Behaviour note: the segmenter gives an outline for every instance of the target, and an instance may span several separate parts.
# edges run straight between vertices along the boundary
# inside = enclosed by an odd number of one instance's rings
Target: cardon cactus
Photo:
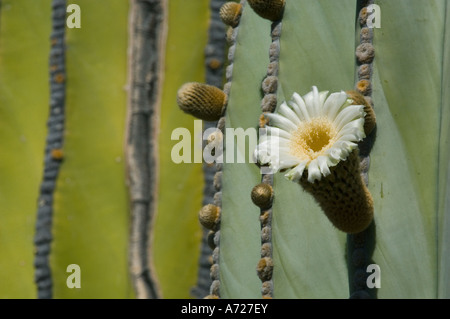
[[[2,224],[0,235],[0,298],[449,298],[449,290],[449,156],[449,9],[446,0],[316,0],[189,0],[71,1],[61,0],[1,0],[0,12],[0,217]]]
[[[446,1],[351,1],[248,1],[240,1],[242,8],[239,24],[230,24],[227,81],[223,88],[229,99],[218,125],[225,141],[237,139],[229,128],[244,128],[250,141],[252,129],[265,128],[267,132],[260,134],[256,153],[257,163],[229,161],[217,165],[219,184],[215,205],[221,208],[220,226],[216,228],[211,294],[223,297],[256,298],[261,297],[288,298],[385,298],[448,297],[447,265],[448,165],[448,40],[448,7]],[[236,143],[236,149],[224,148],[223,159],[230,151],[236,153],[240,146]],[[269,166],[279,172],[263,171]],[[246,156],[254,151],[248,146]],[[266,135],[275,133],[278,140]]]

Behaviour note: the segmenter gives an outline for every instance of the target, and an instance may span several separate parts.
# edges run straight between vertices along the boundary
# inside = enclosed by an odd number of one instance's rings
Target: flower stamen
[[[290,143],[291,154],[300,158],[303,160],[312,160],[323,154],[323,152],[331,146],[335,142],[336,130],[331,122],[327,118],[321,117],[311,119],[313,120],[306,122],[299,126],[297,130],[292,133],[292,137]]]

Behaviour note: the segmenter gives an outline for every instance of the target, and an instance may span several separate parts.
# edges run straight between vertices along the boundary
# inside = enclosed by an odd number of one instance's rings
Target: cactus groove
[[[269,18],[273,16],[275,21],[271,24],[270,31],[272,42],[269,51],[269,64],[266,76],[262,82],[261,88],[264,95],[261,104],[261,108],[263,113],[260,118],[260,127],[264,128],[266,123],[264,116],[264,112],[273,112],[277,104],[278,77],[279,69],[280,45],[280,40],[282,29],[282,13],[284,9],[284,1],[278,1],[283,4],[277,8],[275,14],[263,14],[263,17],[269,16]],[[262,282],[261,294],[263,298],[273,298],[273,288],[272,275],[273,271],[272,238],[272,200],[267,207],[262,207],[253,200],[254,204],[259,206],[261,210],[260,214],[261,230],[261,259],[258,265],[257,270],[258,276]],[[273,189],[273,173],[266,174],[261,171],[261,183],[269,186],[271,190],[270,198],[274,198]],[[262,260],[269,260],[270,267],[270,271],[261,271],[259,266]],[[258,1],[253,1],[249,3],[251,4]]]
[[[209,12],[210,14],[210,20],[208,30],[208,42],[205,49],[206,83],[218,87],[222,86],[224,75],[224,67],[226,56],[226,40],[224,42],[225,26],[220,20],[220,9],[226,0],[210,0]],[[192,295],[199,298],[208,296],[211,284],[210,268],[211,264],[210,259],[212,250],[214,246],[213,240],[209,240],[210,234],[209,230],[204,227],[203,231],[200,255],[199,260],[199,268],[197,276],[197,282],[191,291]],[[214,183],[214,178],[216,171],[215,166],[204,162],[203,166],[204,184],[202,205],[212,204],[214,201],[215,188]],[[203,129],[206,130],[217,126],[217,122],[211,122],[203,121]],[[204,148],[206,143],[202,143]]]
[[[65,57],[65,30],[66,0],[53,0],[52,5],[52,32],[50,40],[51,46],[49,62],[50,75],[50,109],[48,123],[48,128],[47,143],[45,151],[45,163],[43,179],[41,184],[36,221],[36,231],[34,239],[35,247],[35,280],[37,287],[37,297],[46,299],[53,297],[53,284],[49,259],[52,239],[53,199],[54,192],[62,159],[62,151],[64,135],[65,99],[66,88],[65,87],[66,74]]]
[[[369,228],[360,233],[347,235],[347,255],[350,298],[376,298],[377,293],[377,289],[369,289],[366,283],[368,275],[366,271],[368,265],[374,263],[371,259],[373,253],[375,242],[375,222],[372,222]],[[372,79],[374,54],[373,41],[373,29],[368,28],[367,23],[367,7],[374,4],[373,0],[358,1],[357,8],[359,14],[357,18],[357,27],[360,31],[359,37],[357,36],[356,58],[357,72],[357,82],[354,88],[364,95],[368,107],[373,108],[373,101],[371,97],[371,90],[361,90],[360,85],[361,81],[366,81],[370,84]],[[369,132],[366,128],[366,138],[360,143],[359,149],[361,176],[366,187],[369,185],[369,175],[370,159],[369,152],[373,145],[376,133],[372,127]],[[361,57],[359,53],[362,46],[368,46],[371,53],[371,58]],[[364,127],[367,128],[367,119]]]
[[[211,269],[216,271],[211,271],[211,278],[212,282],[210,288],[210,294],[206,297],[211,298],[221,297],[220,278],[220,221],[210,236],[214,237],[213,244],[214,249],[213,252]],[[226,76],[226,82],[224,86],[224,94],[228,97],[222,111],[222,115],[218,121],[217,127],[224,136],[224,125],[229,93],[232,79],[229,71],[232,67],[234,58],[234,50],[236,42],[236,34],[238,33],[240,16],[238,16],[234,25],[229,27],[233,31],[228,31],[232,34],[229,38],[228,61]],[[218,163],[216,165],[216,172],[214,178],[214,186],[216,191],[214,195],[214,204],[218,207],[222,208],[222,165]],[[246,2],[242,0],[241,5]]]

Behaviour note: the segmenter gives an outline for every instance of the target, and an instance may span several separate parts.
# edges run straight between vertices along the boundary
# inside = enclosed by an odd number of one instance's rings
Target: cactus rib
[[[131,41],[130,46],[131,50],[129,71],[130,91],[129,98],[126,149],[128,178],[131,207],[131,227],[129,255],[130,271],[135,289],[137,298],[158,298],[160,295],[151,260],[149,262],[152,235],[149,230],[155,217],[157,169],[156,152],[156,132],[160,85],[162,73],[160,69],[162,56],[161,51],[164,46],[165,34],[164,16],[166,9],[166,0],[150,1],[141,1],[135,0],[131,2],[130,25]]]
[[[220,9],[226,0],[210,0],[210,20],[208,32],[208,42],[205,49],[206,83],[218,87],[223,86],[223,68],[225,57],[226,44],[224,40],[225,27],[220,20]],[[199,298],[208,295],[211,284],[210,271],[210,263],[209,258],[212,251],[208,244],[209,229],[203,228],[203,233],[201,247],[201,252],[199,258],[199,267],[196,287],[191,289],[191,294]],[[202,167],[204,176],[203,200],[202,205],[213,203],[215,190],[214,183],[214,176],[216,171],[214,167],[204,162]],[[213,122],[203,121],[203,129],[206,130],[217,126],[217,121]]]
[[[359,15],[358,19],[361,28],[359,35],[359,44],[356,48],[355,54],[358,67],[357,78],[355,86],[355,90],[363,95],[365,102],[366,119],[365,128],[367,137],[360,144],[360,162],[361,176],[364,184],[368,187],[368,177],[370,161],[369,153],[374,141],[374,122],[373,103],[371,97],[371,90],[367,89],[363,89],[363,87],[370,87],[372,75],[374,54],[373,41],[373,30],[368,28],[367,23],[367,7],[375,2],[372,0],[358,1]],[[366,271],[368,265],[372,263],[371,258],[374,249],[375,241],[375,223],[373,220],[371,225],[363,231],[357,234],[347,234],[347,255],[350,298],[376,298],[377,289],[369,289],[366,284],[366,280],[368,275]],[[349,95],[353,98],[353,94]]]
[[[215,246],[212,255],[212,262],[210,274],[212,281],[210,288],[210,294],[204,298],[220,298],[220,282],[219,259],[220,225],[220,220],[213,231],[214,232],[208,236],[214,237],[213,244]],[[239,20],[234,26],[230,26],[228,33],[227,31],[229,45],[228,54],[228,65],[226,69],[226,82],[224,85],[224,93],[228,98],[230,91],[232,78],[231,77],[234,55],[234,50],[236,42],[236,36],[239,26]],[[222,191],[221,193],[222,164],[218,163],[216,165],[216,172],[214,176],[213,184],[216,190],[213,201],[214,205],[220,208],[222,207],[221,203]],[[217,125],[218,131],[219,129],[224,136],[225,126],[225,116],[227,107],[228,99],[223,107],[221,118],[218,120]],[[247,0],[241,0],[240,4],[244,6]]]
[[[279,40],[281,36],[282,25],[281,18],[271,24],[271,35],[272,41],[269,52],[269,64],[266,77],[262,82],[262,90],[264,94],[261,104],[262,114],[260,120],[260,127],[264,128],[267,123],[264,119],[264,113],[269,112],[274,112],[277,104],[277,99],[276,94],[278,86],[278,74],[280,50],[280,45]],[[270,207],[261,207],[260,217],[261,225],[261,260],[268,258],[272,261],[272,235],[272,203],[270,202]],[[258,274],[262,282],[262,286],[261,293],[264,298],[272,298],[273,296],[272,270],[269,275],[262,276],[258,270]],[[271,186],[273,193],[273,175],[269,174],[261,173],[261,182]]]

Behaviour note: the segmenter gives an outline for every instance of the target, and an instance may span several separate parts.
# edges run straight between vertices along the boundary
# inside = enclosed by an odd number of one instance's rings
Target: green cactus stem
[[[263,113],[260,119],[260,127],[265,129],[266,123],[263,119],[265,112],[272,112],[275,110],[277,103],[278,77],[279,67],[280,45],[279,41],[281,36],[282,24],[282,12],[278,6],[273,14],[267,13],[262,16],[271,16],[276,21],[272,23],[270,33],[272,41],[269,51],[269,64],[266,77],[263,80],[261,86],[263,94],[264,95],[261,104],[261,109]],[[261,211],[260,219],[261,223],[261,259],[258,265],[267,258],[272,259],[272,208],[271,210],[273,195],[273,178],[272,173],[265,173],[261,172],[261,185],[267,185],[271,190],[271,196],[270,205],[258,205],[258,200],[252,195],[252,199],[255,204],[260,207]],[[264,298],[273,298],[273,286],[272,277],[273,269],[262,277],[259,270],[258,275],[262,282],[262,286],[261,293]],[[258,7],[254,6],[255,1],[251,1],[250,6],[258,13]],[[274,11],[270,8],[265,11]],[[281,1],[283,8],[284,6],[284,1]]]
[[[251,164],[250,172],[248,164],[236,164],[222,163],[221,168],[221,199],[222,211],[220,237],[220,292],[222,298],[229,298],[235,296],[242,298],[261,298],[261,282],[256,271],[256,267],[261,258],[261,225],[259,218],[261,211],[252,201],[250,194],[255,185],[261,183],[261,175],[257,165]],[[257,120],[262,110],[258,107],[263,97],[261,93],[262,80],[266,77],[269,63],[268,49],[272,41],[270,34],[270,21],[262,19],[252,10],[247,1],[240,1],[243,8],[240,22],[237,28],[227,32],[227,37],[230,42],[230,55],[233,59],[227,69],[227,76],[232,77],[232,81],[225,84],[224,90],[230,93],[225,118],[219,122],[218,127],[223,130],[227,128],[258,128]],[[245,282],[245,286],[238,287],[232,283]],[[239,189],[239,192],[232,194],[231,189]],[[225,148],[223,152],[237,152]],[[223,138],[233,139],[232,135]],[[243,258],[236,258],[236,256],[246,256]]]

